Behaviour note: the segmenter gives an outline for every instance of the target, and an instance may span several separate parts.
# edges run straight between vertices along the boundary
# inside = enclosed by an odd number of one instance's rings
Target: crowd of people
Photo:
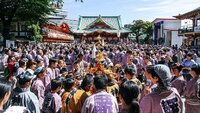
[[[198,60],[200,56],[200,51],[195,49],[176,47],[178,46],[166,47],[155,45],[141,45],[133,43],[105,44],[107,45],[95,44],[41,44],[43,43],[35,45],[20,45],[16,47],[3,48],[1,52],[1,66],[4,72],[0,79],[0,113],[200,113],[200,65]]]

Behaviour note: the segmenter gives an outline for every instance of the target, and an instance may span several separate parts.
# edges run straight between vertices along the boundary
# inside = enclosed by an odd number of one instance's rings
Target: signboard
[[[54,38],[63,39],[70,40],[74,40],[74,37],[71,35],[58,31],[52,29],[48,29],[48,34],[46,35],[50,38]]]
[[[194,29],[194,32],[200,32],[200,26],[196,26]]]
[[[29,45],[33,45],[37,43],[34,41],[29,41]]]
[[[74,36],[70,34],[72,32],[69,29],[69,28],[67,24],[64,23],[59,26],[51,24],[47,24],[42,26],[43,41],[46,42],[69,42],[74,41]]]
[[[6,47],[9,48],[12,46],[13,47],[15,47],[15,41],[7,40],[6,41]]]

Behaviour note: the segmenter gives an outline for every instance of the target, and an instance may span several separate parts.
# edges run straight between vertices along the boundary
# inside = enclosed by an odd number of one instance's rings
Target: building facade
[[[55,10],[51,14],[46,16],[47,20],[48,20],[47,23],[45,23],[41,24],[41,30],[43,37],[43,42],[71,42],[74,40],[73,33],[70,29],[78,24],[75,25],[73,24],[78,22],[75,20],[73,20],[67,19],[67,11],[63,10],[62,11],[63,3],[64,3],[63,0],[51,0],[50,3],[51,7]],[[11,39],[16,41],[17,42],[25,42],[34,41],[33,34],[34,34],[32,30],[28,27],[31,25],[27,22],[21,21],[12,20],[14,21],[11,24],[10,31]],[[0,30],[2,29],[1,22],[0,24]],[[14,38],[14,39],[12,38],[13,36]]]
[[[183,36],[187,37],[184,41],[184,45],[189,46],[198,46],[196,47],[200,46],[200,7],[198,8],[197,8],[191,11],[187,12],[183,14],[179,14],[178,16],[173,16],[180,20],[184,21],[186,20],[190,20],[190,21],[185,23],[185,25],[180,27],[179,30],[178,34],[179,36]]]
[[[179,36],[178,35],[178,29],[179,29],[181,25],[181,21],[177,19],[173,18],[157,18],[152,22],[153,24],[153,41],[155,45],[161,45],[170,46],[177,45],[179,48],[182,44],[183,37]]]
[[[76,20],[73,20],[67,19],[67,11],[63,10],[62,11],[63,3],[64,3],[63,0],[52,0],[51,5],[54,10],[53,14],[47,15],[47,18],[48,22],[41,25],[42,28],[43,42],[54,43],[64,43],[73,42],[74,40],[73,32],[71,30],[75,25],[71,22],[76,22]]]
[[[77,41],[89,43],[96,41],[94,40],[99,40],[101,39],[108,43],[115,43],[120,42],[126,40],[127,40],[128,35],[131,31],[130,30],[125,28],[122,26],[121,17],[119,16],[104,16],[98,15],[100,16],[80,16],[78,22],[78,26],[76,30],[74,30],[74,34],[75,33],[77,37],[76,36]]]
[[[61,9],[56,9],[55,12],[50,15],[47,16],[48,22],[43,24],[41,27],[42,27],[43,42],[54,43],[64,43],[73,42],[74,40],[73,32],[71,30],[74,25],[71,23],[70,23],[72,20],[67,19],[67,11],[65,11]],[[68,24],[69,22],[70,24],[70,25]]]

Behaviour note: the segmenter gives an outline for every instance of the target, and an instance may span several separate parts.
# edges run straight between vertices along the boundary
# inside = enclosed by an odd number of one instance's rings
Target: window
[[[200,18],[198,18],[197,21],[197,26],[200,26]]]
[[[11,23],[10,30],[11,31],[17,31],[16,23]]]
[[[25,25],[21,25],[21,31],[26,31],[27,30],[27,26]]]

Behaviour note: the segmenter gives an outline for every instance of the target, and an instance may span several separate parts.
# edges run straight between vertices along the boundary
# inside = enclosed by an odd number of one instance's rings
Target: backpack
[[[71,99],[77,91],[77,89],[75,89],[71,91],[66,99],[65,104],[66,102],[66,109],[68,112],[69,104],[69,103]]]
[[[68,105],[71,99],[77,91],[77,89],[75,89],[71,91],[66,99],[66,105]]]
[[[51,110],[51,105],[52,99],[53,97],[51,93],[47,93],[46,97],[45,97],[43,105],[42,110],[44,113],[51,113],[52,109]]]
[[[19,95],[14,95],[11,99],[11,105],[14,106],[20,106],[20,101],[21,99]]]

